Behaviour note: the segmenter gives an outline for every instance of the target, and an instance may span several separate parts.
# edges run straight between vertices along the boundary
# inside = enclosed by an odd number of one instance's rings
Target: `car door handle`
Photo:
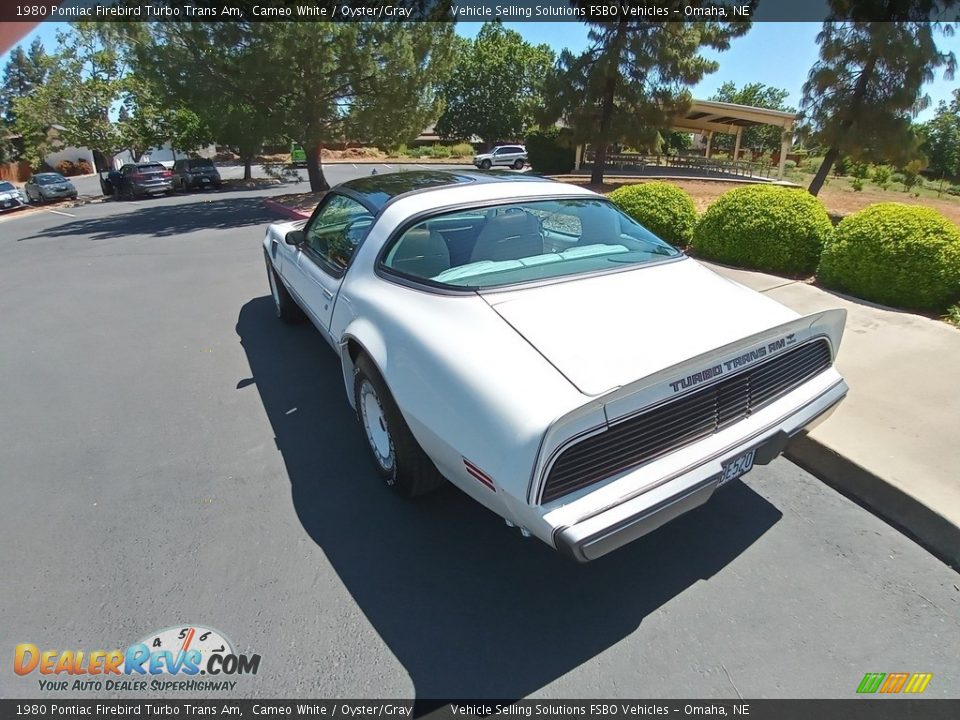
[[[321,290],[325,298],[329,301],[333,299],[334,295],[334,293],[327,289],[321,286]]]

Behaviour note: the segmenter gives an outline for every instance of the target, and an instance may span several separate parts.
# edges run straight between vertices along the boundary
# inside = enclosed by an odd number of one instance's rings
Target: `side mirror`
[[[305,236],[303,230],[292,230],[287,233],[285,237],[285,242],[290,245],[297,246],[301,244],[305,241]]]

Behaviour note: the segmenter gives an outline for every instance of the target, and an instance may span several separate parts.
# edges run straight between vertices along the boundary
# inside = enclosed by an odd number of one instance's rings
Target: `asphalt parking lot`
[[[851,697],[865,672],[931,672],[926,696],[960,698],[960,576],[889,526],[784,459],[756,469],[689,515],[592,565],[577,566],[514,530],[452,488],[416,502],[401,501],[381,487],[364,452],[364,441],[347,403],[335,355],[310,326],[285,327],[272,316],[260,245],[266,225],[277,218],[262,203],[263,196],[305,190],[303,185],[259,190],[228,190],[4,216],[0,221],[0,578],[0,697],[37,697],[37,677],[16,677],[9,667],[15,644],[29,641],[45,648],[120,649],[160,628],[193,623],[220,629],[242,651],[263,656],[259,674],[239,679],[232,697],[444,698]],[[329,166],[332,182],[372,171],[373,167]]]

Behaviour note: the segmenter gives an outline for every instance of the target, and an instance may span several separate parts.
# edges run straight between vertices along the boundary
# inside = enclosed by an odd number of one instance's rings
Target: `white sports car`
[[[308,220],[270,225],[263,242],[276,315],[287,321],[306,315],[340,356],[347,398],[356,411],[377,470],[389,486],[409,497],[426,492],[448,480],[513,525],[581,561],[590,561],[641,536],[708,500],[716,489],[780,454],[789,438],[823,419],[845,395],[848,387],[833,366],[846,318],[842,309],[802,316],[770,299],[718,275],[654,236],[600,195],[578,187],[532,177],[472,171],[422,171],[367,177],[334,187]]]

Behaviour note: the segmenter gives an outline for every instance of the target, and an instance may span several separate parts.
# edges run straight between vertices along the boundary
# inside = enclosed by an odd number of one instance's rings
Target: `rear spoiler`
[[[639,405],[646,406],[660,402],[679,394],[689,385],[688,381],[691,377],[695,383],[711,384],[713,378],[735,373],[759,361],[763,361],[820,337],[824,338],[829,342],[832,358],[835,362],[843,334],[846,318],[846,309],[831,309],[807,315],[746,337],[687,360],[616,389],[597,398],[604,404],[607,419],[621,417],[636,409]],[[636,396],[642,393],[643,397],[641,404]]]

